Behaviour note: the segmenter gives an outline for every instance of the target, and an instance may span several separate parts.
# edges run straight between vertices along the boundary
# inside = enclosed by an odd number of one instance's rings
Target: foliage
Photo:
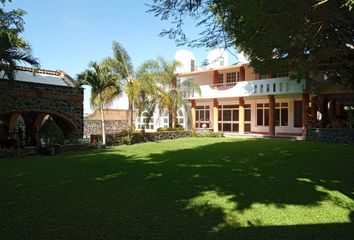
[[[198,84],[192,79],[186,79],[177,84],[177,80],[175,76],[175,72],[177,68],[182,64],[175,60],[170,62],[161,57],[160,57],[155,60],[150,60],[144,64],[143,63],[144,68],[142,71],[145,75],[142,76],[147,76],[151,83],[155,84],[154,91],[147,92],[149,97],[145,98],[144,105],[145,109],[148,109],[148,113],[152,114],[154,112],[155,108],[159,108],[161,113],[167,110],[170,115],[170,119],[169,123],[170,127],[174,128],[177,122],[177,111],[181,108],[188,110],[185,112],[189,113],[190,106],[188,101],[184,98],[185,92],[195,92],[200,94],[200,88]]]
[[[15,161],[11,159],[1,161],[0,176],[1,202],[0,239],[22,240],[30,236],[37,240],[58,239],[135,239],[154,240],[185,239],[202,240],[209,239],[238,240],[255,239],[270,240],[278,239],[289,240],[310,239],[333,240],[352,240],[354,231],[353,226],[354,147],[350,145],[269,139],[201,138],[180,139],[125,146],[114,147],[104,151],[95,149],[84,151],[64,153],[50,158],[42,156],[25,157]]]
[[[157,132],[172,131],[184,131],[184,128],[182,127],[169,128],[165,128],[161,127],[157,129]]]
[[[112,69],[112,71],[120,75],[120,80],[123,87],[124,91],[128,98],[128,105],[129,115],[128,117],[129,127],[134,127],[133,120],[133,114],[140,92],[140,82],[135,77],[134,71],[131,59],[128,53],[122,44],[114,40],[112,46],[113,54],[113,58],[110,57],[105,59],[104,61],[107,66]]]
[[[64,144],[64,137],[63,132],[53,119],[49,118],[44,122],[39,131],[39,137],[42,143],[43,140],[43,142],[45,147],[49,147],[54,145],[57,144]]]
[[[20,35],[24,30],[24,23],[23,16],[27,13],[23,10],[19,9],[15,9],[7,12],[0,6],[0,71],[4,71],[3,76],[0,76],[1,77],[7,76],[11,80],[15,80],[15,70],[18,63],[27,63],[35,67],[39,67],[39,61],[32,56],[31,49],[29,45]],[[5,4],[5,0],[0,3]]]
[[[183,138],[191,136],[189,131],[183,131],[177,130],[179,131],[172,131],[150,132],[133,132],[131,133],[127,131],[123,131],[119,133],[115,134],[108,134],[107,137],[107,145],[110,146],[115,146],[124,144],[128,144],[128,145],[137,143],[148,142],[152,142],[164,140],[169,139]],[[94,143],[98,142],[102,139],[102,135],[91,135],[91,142]]]
[[[191,137],[199,137],[203,138],[204,137],[219,138],[224,137],[224,133],[222,132],[217,132],[203,131],[199,131],[194,130],[190,131],[190,133]]]
[[[130,135],[126,135],[121,138],[122,142],[127,145],[129,145],[133,144],[133,136],[129,134]]]
[[[167,30],[163,30],[162,35],[167,35],[171,38],[176,39],[177,44],[186,44],[194,46],[205,46],[209,48],[222,45],[226,47],[235,46],[246,54],[257,71],[264,74],[288,71],[293,72],[292,77],[310,79],[320,72],[326,75],[322,78],[338,82],[345,85],[354,86],[354,56],[353,52],[354,46],[354,31],[353,27],[354,17],[352,10],[354,0],[340,0],[336,1],[318,0],[305,1],[291,0],[286,1],[276,0],[271,2],[264,0],[249,1],[245,0],[166,0],[154,0],[149,10],[164,20],[170,19],[175,26]],[[183,32],[183,18],[187,15],[191,16],[198,21],[197,26],[204,27],[198,39],[189,40]]]

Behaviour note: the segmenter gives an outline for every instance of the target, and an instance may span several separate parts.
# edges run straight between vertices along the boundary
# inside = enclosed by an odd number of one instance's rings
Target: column
[[[217,99],[214,99],[213,104],[213,130],[214,132],[218,132],[218,103]]]
[[[245,116],[244,103],[244,99],[245,98],[241,97],[239,99],[239,117],[238,115],[239,119],[239,134],[244,134],[245,124]]]
[[[302,109],[302,131],[303,135],[306,135],[306,131],[308,124],[308,114],[309,98],[309,93],[303,93],[302,96],[302,102],[303,100]]]
[[[214,89],[218,89],[218,85],[216,84],[219,84],[219,72],[216,70],[214,70],[213,75],[213,87]]]
[[[244,66],[241,66],[240,69],[240,77],[239,81],[245,81],[245,70]]]
[[[311,99],[311,117],[312,123],[318,125],[316,124],[317,122],[317,118],[318,104],[318,100],[317,96],[313,96]]]
[[[322,114],[321,124],[322,126],[320,127],[326,128],[329,122],[328,117],[328,105],[329,101],[328,98],[323,98],[322,103],[322,110],[321,114]]]
[[[270,95],[268,96],[269,98],[269,135],[271,136],[275,136],[275,100],[274,95]]]
[[[197,101],[193,100],[192,99],[191,106],[192,104],[191,109],[192,125],[192,129],[195,130],[196,128],[196,102]]]

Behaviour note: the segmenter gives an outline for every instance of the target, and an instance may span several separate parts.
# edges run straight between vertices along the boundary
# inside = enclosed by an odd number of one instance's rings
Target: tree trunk
[[[177,113],[175,107],[173,110],[172,108],[172,128],[175,128],[176,126],[177,115],[176,117]]]
[[[130,118],[131,126],[131,130],[134,130],[135,128],[134,118],[134,114],[135,110],[134,104],[133,102],[131,109]]]
[[[132,104],[129,100],[128,107],[128,125],[129,129],[132,129],[133,120],[131,119],[133,119],[132,108]]]
[[[106,137],[105,128],[104,115],[103,106],[102,104],[100,109],[101,113],[101,117],[102,131],[102,145],[105,146],[106,146]]]

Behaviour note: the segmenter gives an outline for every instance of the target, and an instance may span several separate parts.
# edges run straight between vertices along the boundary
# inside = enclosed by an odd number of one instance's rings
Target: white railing
[[[257,80],[233,82],[232,83],[205,85],[200,86],[201,91],[201,95],[191,92],[185,93],[185,98],[190,99],[201,99],[220,98],[237,97],[241,97],[271,95],[291,94],[302,93],[305,88],[305,81],[303,80],[299,81],[295,80],[290,80],[288,77],[276,78]]]

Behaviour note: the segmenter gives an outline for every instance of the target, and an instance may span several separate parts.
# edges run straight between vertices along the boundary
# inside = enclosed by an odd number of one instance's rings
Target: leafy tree
[[[175,26],[167,30],[163,30],[162,35],[167,35],[171,38],[176,39],[177,44],[187,44],[193,46],[215,47],[221,45],[228,46],[235,46],[249,56],[251,63],[259,73],[274,73],[286,70],[294,73],[294,77],[309,79],[318,72],[324,73],[328,79],[347,85],[354,86],[354,32],[353,28],[354,16],[352,9],[354,5],[354,0],[310,0],[306,1],[290,0],[275,0],[271,2],[263,0],[250,1],[246,0],[154,0],[149,10],[164,20],[171,19]],[[186,15],[190,15],[198,21],[197,25],[204,27],[198,39],[188,40],[183,31],[183,19]]]
[[[112,103],[115,98],[119,97],[122,93],[122,89],[120,83],[121,76],[117,73],[107,66],[107,64],[103,61],[100,65],[96,62],[91,62],[89,65],[89,69],[77,75],[77,87],[87,85],[91,87],[91,92],[90,103],[92,107],[96,110],[100,111],[101,115],[102,132],[102,136],[103,146],[107,145],[106,144],[106,138],[104,118],[104,107],[108,107]]]
[[[2,77],[7,76],[11,80],[15,80],[15,75],[16,65],[22,62],[27,63],[35,67],[39,67],[38,60],[32,56],[31,49],[28,43],[18,35],[24,31],[24,25],[23,16],[27,13],[21,9],[17,9],[7,12],[2,8],[0,6],[0,71],[5,71]],[[0,3],[5,4],[6,0],[1,0]]]

